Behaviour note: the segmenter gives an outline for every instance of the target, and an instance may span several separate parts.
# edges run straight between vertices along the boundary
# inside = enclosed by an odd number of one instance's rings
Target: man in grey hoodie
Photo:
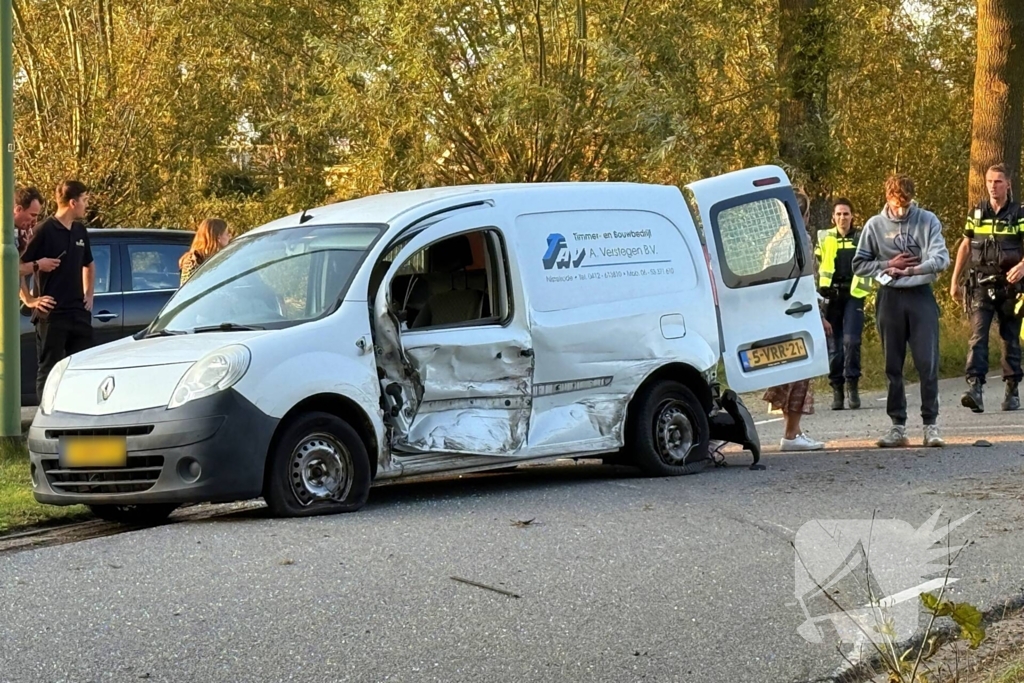
[[[906,430],[907,417],[903,369],[908,344],[921,381],[922,414],[925,446],[940,447],[945,445],[938,431],[939,310],[931,286],[950,261],[940,222],[934,214],[919,207],[914,200],[914,182],[904,174],[889,177],[885,185],[886,206],[865,224],[853,262],[855,275],[875,278],[881,285],[876,304],[877,327],[882,341],[888,387],[887,412],[892,421],[892,428],[877,442],[880,447],[907,447],[910,443]]]

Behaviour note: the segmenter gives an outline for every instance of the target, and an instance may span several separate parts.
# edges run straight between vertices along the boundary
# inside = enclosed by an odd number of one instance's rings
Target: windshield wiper
[[[266,328],[255,326],[245,325],[229,322],[225,322],[218,325],[200,327],[194,328],[193,333],[218,332],[241,331],[247,331],[262,330]]]
[[[187,333],[184,331],[165,329],[149,332],[143,332],[140,336],[136,336],[136,339],[144,339],[156,337],[175,336],[185,334]]]

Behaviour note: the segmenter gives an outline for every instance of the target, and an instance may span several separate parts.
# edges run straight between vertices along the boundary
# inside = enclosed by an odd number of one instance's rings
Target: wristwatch
[[[33,272],[38,274],[39,268],[38,260],[34,260],[36,261],[33,261]]]

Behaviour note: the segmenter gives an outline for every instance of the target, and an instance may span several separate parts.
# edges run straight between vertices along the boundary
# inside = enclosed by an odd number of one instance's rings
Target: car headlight
[[[250,350],[242,345],[230,345],[207,355],[194,364],[185,374],[177,385],[167,406],[168,409],[174,409],[194,400],[228,389],[240,380],[248,368],[250,360]]]
[[[45,415],[49,415],[52,411],[59,385],[63,375],[70,362],[70,356],[63,359],[54,366],[48,375],[40,401],[40,410]]]

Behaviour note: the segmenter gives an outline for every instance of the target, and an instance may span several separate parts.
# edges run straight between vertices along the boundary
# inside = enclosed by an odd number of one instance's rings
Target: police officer
[[[1023,376],[1021,362],[1021,321],[1014,309],[1024,275],[1024,212],[1019,204],[1010,200],[1009,174],[1002,163],[989,168],[986,173],[986,185],[989,196],[969,216],[954,268],[951,294],[956,301],[965,298],[960,283],[962,269],[969,263],[966,286],[966,305],[970,315],[972,333],[966,367],[968,389],[962,396],[961,404],[976,413],[984,412],[983,389],[988,369],[989,329],[994,318],[998,321],[1000,338],[1003,342],[1003,377],[1005,384],[1005,396],[1001,407],[1005,411],[1018,410],[1020,406],[1018,386]]]
[[[844,384],[848,393],[849,407],[856,410],[861,405],[858,388],[864,313],[864,300],[871,290],[871,281],[854,275],[852,263],[860,237],[860,231],[853,228],[853,203],[842,197],[833,203],[833,227],[819,232],[815,253],[819,261],[819,292],[826,300],[826,318],[832,328],[832,343],[829,356],[830,366],[829,380],[833,390],[832,410],[842,410],[844,406]]]

